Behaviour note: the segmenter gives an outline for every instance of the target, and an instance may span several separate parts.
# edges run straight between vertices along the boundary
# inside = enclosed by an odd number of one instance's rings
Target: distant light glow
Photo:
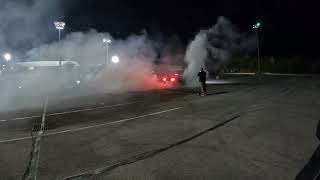
[[[76,83],[79,84],[82,82],[79,80],[77,80]]]
[[[115,64],[119,63],[119,57],[117,56],[112,56],[112,57],[111,61]]]
[[[171,82],[174,82],[176,79],[175,78],[171,78]]]
[[[36,68],[32,66],[27,69],[31,70],[34,70]]]
[[[12,59],[12,55],[9,53],[5,53],[3,56],[6,61],[10,61]]]
[[[163,81],[166,81],[167,79],[168,78],[163,78]]]
[[[259,23],[258,21],[257,23],[253,25],[253,27],[254,29],[258,29],[261,25],[260,21]]]
[[[65,22],[59,22],[55,21],[54,24],[56,28],[56,29],[63,30],[65,26]]]
[[[107,38],[103,38],[103,43],[109,43],[110,44],[112,42],[111,39]]]

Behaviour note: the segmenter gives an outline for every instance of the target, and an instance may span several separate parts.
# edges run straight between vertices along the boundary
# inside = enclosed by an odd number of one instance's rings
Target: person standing
[[[201,85],[201,96],[205,96],[207,95],[206,84],[206,80],[207,74],[202,67],[199,73],[198,72],[199,81]]]

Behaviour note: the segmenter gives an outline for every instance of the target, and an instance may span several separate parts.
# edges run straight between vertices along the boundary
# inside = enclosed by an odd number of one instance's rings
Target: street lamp
[[[60,46],[61,34],[61,30],[63,30],[65,26],[65,22],[61,22],[55,21],[54,24],[56,28],[57,30],[58,28],[59,34],[59,48]],[[59,58],[59,65],[61,69],[61,58]]]
[[[58,28],[59,32],[59,42],[61,38],[60,35],[60,31],[64,29],[65,25],[65,22],[59,22],[55,21],[54,24],[57,30]]]
[[[259,74],[261,70],[260,67],[260,55],[259,42],[258,29],[260,28],[261,24],[262,23],[258,22],[257,23],[253,25],[253,29],[255,29],[256,33],[257,50],[257,54],[258,66],[258,72]]]
[[[113,55],[111,61],[115,64],[119,63],[119,57],[115,55],[114,57]]]
[[[112,41],[110,40],[112,39],[107,38],[103,38],[103,43],[105,43],[107,47],[107,59],[106,63],[108,66],[109,62],[109,43],[110,45]]]
[[[3,56],[4,58],[7,62],[11,61],[12,57],[13,56],[9,53],[5,53]]]

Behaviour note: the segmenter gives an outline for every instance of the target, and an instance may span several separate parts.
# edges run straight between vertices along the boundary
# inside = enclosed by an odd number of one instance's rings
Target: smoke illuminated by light
[[[114,64],[120,63],[119,62],[119,57],[117,56],[113,56],[112,59],[111,59]]]
[[[6,61],[10,61],[12,59],[12,55],[9,53],[5,53],[3,56]]]

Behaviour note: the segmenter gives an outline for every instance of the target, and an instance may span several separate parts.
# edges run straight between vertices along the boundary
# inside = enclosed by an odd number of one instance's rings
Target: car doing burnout
[[[180,83],[182,79],[181,78],[181,73],[177,67],[167,66],[158,66],[153,72],[157,79],[159,81],[166,84],[171,84],[176,85]]]
[[[160,77],[160,79],[163,83],[167,83],[176,84],[178,81],[179,83],[180,78],[180,74],[179,73],[176,73],[172,74],[166,74],[161,76],[163,77]]]

